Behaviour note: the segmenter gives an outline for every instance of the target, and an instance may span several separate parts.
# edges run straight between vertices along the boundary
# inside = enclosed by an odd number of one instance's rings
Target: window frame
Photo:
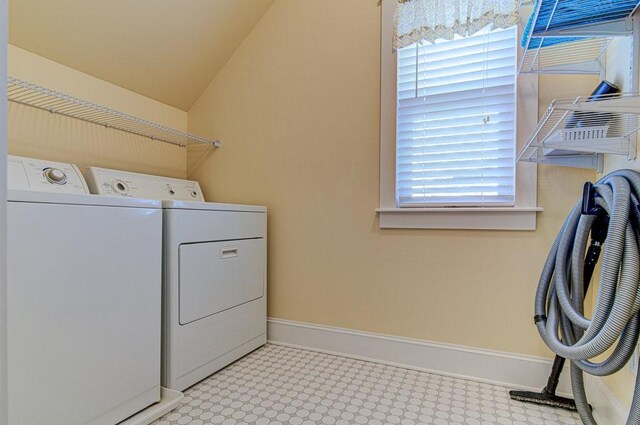
[[[466,229],[489,230],[536,230],[536,214],[543,209],[536,206],[537,188],[537,163],[515,162],[515,201],[513,206],[487,207],[397,207],[396,202],[396,148],[397,56],[392,45],[395,12],[397,7],[397,0],[383,0],[381,18],[381,97],[380,120],[380,208],[375,209],[379,216],[380,228]],[[517,112],[516,145],[516,155],[536,127],[538,116],[538,79],[536,74],[522,74],[517,76],[517,86],[516,107]],[[522,18],[518,28],[518,37],[522,35],[523,23]],[[518,62],[523,50],[518,47]]]

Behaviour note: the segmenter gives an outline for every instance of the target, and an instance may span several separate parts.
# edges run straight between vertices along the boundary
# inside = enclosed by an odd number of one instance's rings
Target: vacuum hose
[[[555,353],[571,361],[571,382],[577,409],[584,424],[589,425],[596,424],[587,400],[583,378],[583,372],[598,376],[610,375],[622,369],[631,359],[638,341],[640,328],[640,174],[631,170],[618,170],[604,177],[592,186],[591,211],[586,211],[582,203],[577,204],[568,217],[553,244],[541,274],[535,300],[535,319],[537,328],[546,345]],[[603,250],[601,277],[594,311],[590,320],[584,314],[584,281],[585,253],[591,232],[592,246],[599,248],[606,236],[607,240]],[[640,425],[640,374],[636,378],[634,395],[627,425]],[[616,346],[607,358],[597,363],[590,360]]]

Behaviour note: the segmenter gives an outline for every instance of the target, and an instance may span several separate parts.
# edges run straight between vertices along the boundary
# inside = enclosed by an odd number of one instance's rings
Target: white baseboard
[[[485,382],[515,389],[539,391],[544,387],[551,368],[551,361],[543,358],[434,342],[314,324],[268,318],[267,339],[272,343],[350,357],[439,374]],[[587,390],[597,418],[600,424],[622,424],[626,414],[621,404],[599,378],[589,376],[587,380]],[[571,396],[568,367],[562,375],[558,389],[558,393],[565,396]]]

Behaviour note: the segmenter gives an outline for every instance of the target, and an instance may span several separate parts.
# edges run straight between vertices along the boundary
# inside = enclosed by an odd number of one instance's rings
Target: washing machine
[[[266,240],[267,212],[265,207],[205,202],[199,184],[191,181],[96,168],[89,168],[85,174],[91,191],[100,195],[160,199],[164,213],[163,318],[163,339],[162,378],[163,386],[182,391],[266,343]]]
[[[160,399],[161,284],[162,209],[159,202],[150,200],[99,197],[90,194],[80,171],[74,165],[10,156],[8,160],[8,373],[8,412],[10,425],[115,425]]]

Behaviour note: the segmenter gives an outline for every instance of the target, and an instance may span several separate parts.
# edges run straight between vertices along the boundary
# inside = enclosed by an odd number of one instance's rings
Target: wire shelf
[[[603,68],[603,55],[612,38],[620,36],[629,36],[633,34],[633,21],[632,16],[640,4],[640,0],[537,0],[531,17],[525,29],[522,45],[525,51],[520,66],[520,73],[594,74],[599,74]]]
[[[636,156],[636,134],[640,127],[640,95],[628,94],[603,96],[597,98],[589,97],[581,97],[565,100],[554,100],[551,104],[534,132],[519,155],[518,160],[601,169],[602,163],[601,154],[623,155],[632,161]]]
[[[53,113],[110,128],[168,143],[185,147],[191,144],[203,144],[218,148],[222,143],[218,140],[212,140],[149,121],[100,105],[19,79],[12,77],[8,77],[8,100],[15,103],[32,107]]]
[[[604,66],[604,55],[612,37],[607,38],[574,38],[570,41],[566,40],[561,43],[555,43],[553,39],[544,38],[528,40],[536,42],[531,44],[525,49],[520,66],[519,73],[558,74],[599,74]]]

